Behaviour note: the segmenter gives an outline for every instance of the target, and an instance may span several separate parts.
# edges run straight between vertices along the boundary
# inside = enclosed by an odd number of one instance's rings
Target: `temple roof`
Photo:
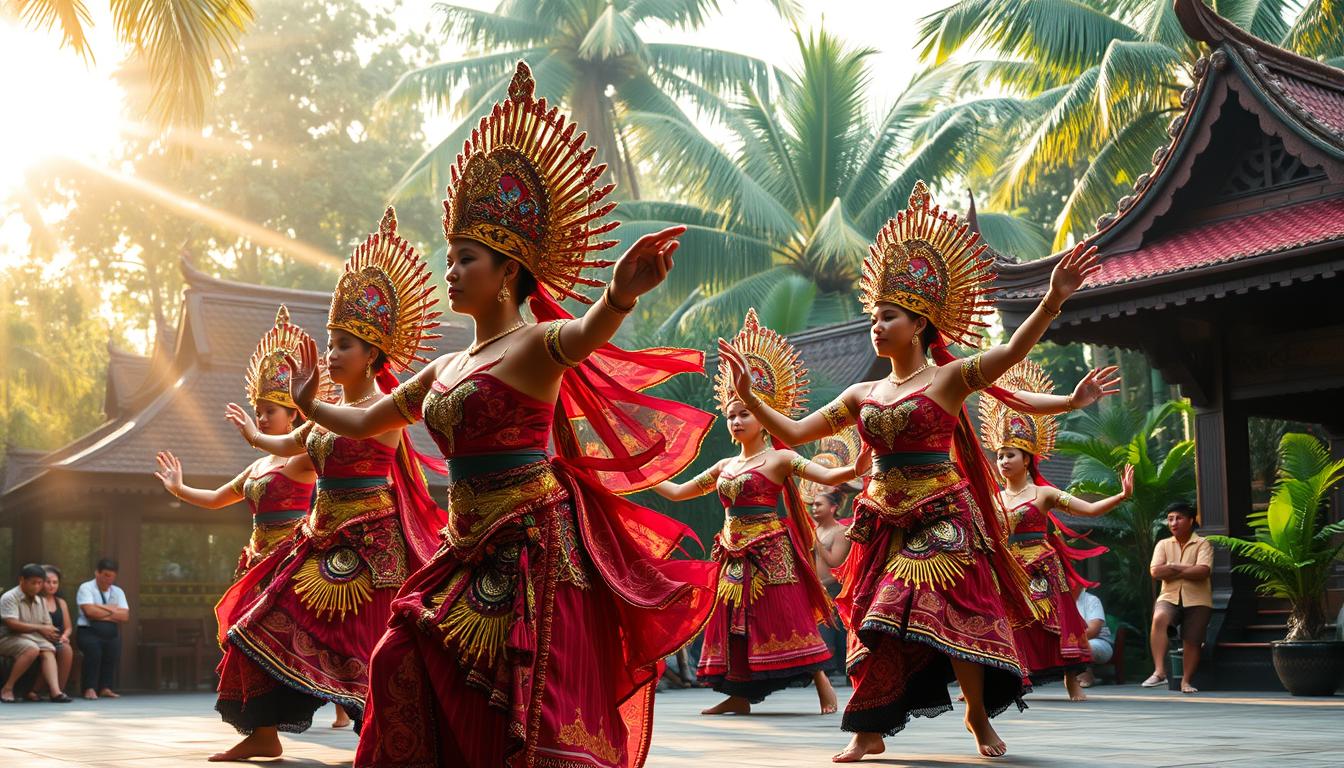
[[[1344,241],[1344,71],[1274,46],[1238,28],[1198,0],[1175,0],[1176,13],[1186,34],[1211,49],[1194,64],[1195,81],[1181,96],[1182,111],[1170,122],[1168,143],[1154,149],[1152,170],[1139,177],[1132,193],[1118,201],[1116,212],[1100,217],[1093,240],[1101,252],[1102,272],[1087,283],[1066,306],[1062,323],[1072,324],[1163,305],[1173,298],[1156,295],[1166,285],[1192,289],[1191,281],[1206,280],[1206,290],[1190,290],[1174,301],[1199,300],[1226,292],[1226,279],[1245,277],[1244,270],[1273,275],[1279,283],[1334,274],[1335,266],[1313,256]],[[1026,264],[999,264],[998,304],[1010,326],[1020,321],[1047,289],[1050,272],[1062,254]],[[1264,172],[1264,183],[1253,178],[1244,192],[1214,175],[1235,176],[1238,167],[1228,165],[1228,142],[1258,133],[1261,144],[1247,145],[1248,175]],[[1303,258],[1316,266],[1304,269]]]
[[[181,459],[190,482],[217,483],[230,479],[259,456],[222,416],[228,402],[246,403],[243,381],[246,364],[259,338],[273,325],[279,304],[288,306],[292,321],[318,338],[324,338],[330,297],[328,293],[253,285],[220,279],[204,274],[184,259],[181,266],[186,286],[179,332],[162,376],[149,376],[149,359],[113,350],[109,364],[109,403],[117,404],[135,403],[137,407],[114,416],[98,429],[43,457],[37,470],[5,489],[6,493],[21,487],[47,471],[54,470],[102,475],[148,475],[154,468],[155,452],[170,449]],[[438,353],[466,348],[473,338],[469,329],[452,323],[439,326],[444,338],[432,341]],[[414,442],[423,452],[434,450],[431,440],[421,425],[411,429]]]

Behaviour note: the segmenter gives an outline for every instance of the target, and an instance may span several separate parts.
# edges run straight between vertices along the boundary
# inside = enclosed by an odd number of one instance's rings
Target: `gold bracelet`
[[[1074,395],[1071,393],[1066,400],[1066,406],[1070,412],[1077,409],[1074,403]]]
[[[322,401],[315,398],[308,412],[308,418],[313,421],[315,421],[317,412],[322,402]]]
[[[1043,297],[1039,305],[1044,312],[1052,318],[1057,318],[1062,314],[1062,309],[1052,309],[1046,305],[1044,298]]]
[[[610,284],[603,290],[603,301],[605,306],[617,314],[626,315],[632,312],[638,304],[638,297],[628,308],[617,305],[611,298],[610,293]]]

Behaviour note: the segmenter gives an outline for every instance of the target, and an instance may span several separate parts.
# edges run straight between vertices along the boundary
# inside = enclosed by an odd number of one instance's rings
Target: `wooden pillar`
[[[1196,408],[1195,427],[1200,535],[1225,534],[1244,536],[1250,532],[1245,522],[1251,506],[1248,426],[1246,413],[1234,404],[1219,402],[1216,406]],[[1216,607],[1224,607],[1231,595],[1235,579],[1232,573],[1229,553],[1222,549],[1216,549],[1213,583]]]
[[[117,584],[125,592],[130,608],[130,620],[121,629],[122,645],[120,683],[124,688],[140,688],[137,650],[140,619],[140,535],[143,518],[140,500],[136,495],[112,492],[119,503],[110,504],[103,514],[103,539],[106,554],[116,559],[119,565]]]

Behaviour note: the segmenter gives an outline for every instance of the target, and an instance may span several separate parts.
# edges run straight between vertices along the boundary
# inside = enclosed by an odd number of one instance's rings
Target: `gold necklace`
[[[525,327],[528,324],[523,320],[519,320],[516,324],[500,333],[496,334],[485,340],[474,344],[468,348],[467,353],[470,357],[476,355],[480,350],[498,340]]]
[[[345,407],[352,407],[357,406],[374,398],[380,395],[382,393],[376,391],[356,401],[344,403]]]
[[[929,363],[925,361],[925,364],[908,376],[900,379],[896,379],[894,370],[886,379],[895,387],[900,387],[907,383],[930,367]]]
[[[1008,497],[1009,502],[1015,502],[1020,498],[1028,491],[1035,491],[1035,486],[1029,485]],[[1005,492],[1012,490],[1005,487]]]

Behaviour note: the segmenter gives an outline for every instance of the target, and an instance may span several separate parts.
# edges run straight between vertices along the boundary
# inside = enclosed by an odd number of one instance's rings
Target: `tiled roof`
[[[110,418],[114,418],[124,413],[138,399],[143,395],[151,369],[151,358],[120,350],[109,346],[104,413]]]
[[[872,371],[877,359],[869,338],[869,322],[865,317],[860,319],[809,330],[791,335],[789,339],[799,351],[800,359],[810,372],[813,380],[842,388],[872,377]]]
[[[143,405],[47,456],[40,462],[48,469],[90,473],[146,474],[152,471],[155,452],[168,448],[178,455],[191,478],[215,481],[232,477],[257,456],[222,416],[227,402],[244,402],[243,376],[248,358],[261,335],[273,325],[277,308],[283,302],[290,310],[292,321],[324,341],[329,295],[321,292],[282,289],[225,281],[205,275],[183,262],[187,289],[177,347],[165,387]],[[444,337],[435,341],[437,353],[465,348],[471,341],[471,332],[458,323],[439,327]],[[435,449],[422,425],[411,429],[415,446],[428,453]],[[130,377],[135,366],[129,363],[117,376]]]
[[[1100,273],[1088,280],[1087,288],[1157,278],[1209,265],[1227,263],[1313,244],[1344,239],[1344,197],[1309,202],[1235,218],[1210,222],[1164,237],[1133,251],[1111,255],[1102,261]],[[1038,283],[1005,290],[1001,295],[1006,298],[1039,298],[1049,284]]]

